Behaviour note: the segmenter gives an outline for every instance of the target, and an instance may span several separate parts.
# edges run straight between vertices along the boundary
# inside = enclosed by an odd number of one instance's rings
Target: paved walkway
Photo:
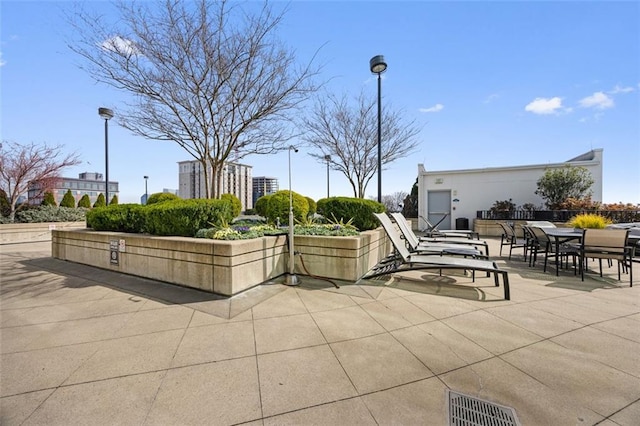
[[[522,425],[638,425],[640,417],[640,279],[630,289],[627,275],[618,283],[616,267],[607,269],[604,279],[591,274],[583,283],[569,271],[543,273],[541,267],[530,268],[520,259],[498,259],[500,265],[510,270],[512,301],[504,301],[501,289],[488,279],[415,273],[413,277],[373,280],[364,284],[341,283],[338,290],[330,283],[301,276],[303,286],[292,288],[276,283],[264,285],[230,299],[52,259],[48,243],[0,246],[1,300],[1,425],[168,425],[223,424],[271,425],[292,424],[344,425],[366,424],[447,425],[447,389],[513,408]],[[496,241],[492,241],[492,253],[499,252]]]

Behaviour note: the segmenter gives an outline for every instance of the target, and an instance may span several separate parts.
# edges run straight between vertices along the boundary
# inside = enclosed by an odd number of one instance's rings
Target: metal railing
[[[578,214],[589,213],[598,214],[611,220],[615,223],[619,223],[640,222],[640,210],[599,210],[595,211],[581,210],[540,210],[530,211],[520,210],[506,211],[484,210],[478,210],[476,219],[497,220],[535,220],[557,222],[566,222]]]

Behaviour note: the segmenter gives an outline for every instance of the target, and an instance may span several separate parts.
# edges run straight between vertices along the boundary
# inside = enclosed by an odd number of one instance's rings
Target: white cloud
[[[138,53],[133,41],[123,38],[119,36],[114,36],[102,42],[101,47],[106,50],[130,56]]]
[[[563,111],[568,112],[572,111],[569,109],[563,109],[562,104],[562,98],[558,97],[554,97],[552,98],[537,98],[525,106],[525,111],[531,112],[535,114],[545,115],[552,114],[556,114]]]
[[[490,94],[484,101],[483,103],[487,104],[490,103],[495,100],[499,98],[501,96],[498,94]]]
[[[580,106],[586,108],[595,108],[601,110],[614,107],[614,102],[612,98],[606,94],[602,92],[596,92],[592,95],[584,98],[579,101]]]
[[[634,92],[635,91],[634,87],[629,86],[623,87],[619,85],[616,85],[612,90],[607,93],[611,94],[628,93]]]
[[[443,105],[439,103],[429,108],[421,108],[420,107],[419,112],[427,113],[438,112],[444,109],[444,105]]]

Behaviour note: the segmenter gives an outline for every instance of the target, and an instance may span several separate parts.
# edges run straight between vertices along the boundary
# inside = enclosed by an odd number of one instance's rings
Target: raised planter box
[[[233,295],[286,273],[289,254],[286,236],[268,237],[248,240],[226,241],[178,237],[164,237],[112,232],[100,232],[85,230],[52,230],[52,254],[55,258],[194,288],[227,296]],[[363,275],[381,259],[389,253],[390,245],[382,230],[378,229],[353,237],[330,237],[296,236],[294,242],[296,252],[301,253],[296,258],[296,274],[331,278],[354,281]],[[302,267],[302,261],[307,270]]]
[[[38,242],[51,241],[52,237],[51,231],[54,229],[79,229],[86,228],[86,223],[83,221],[79,222],[56,222],[34,223],[20,223],[0,224],[0,245],[9,244],[16,244]]]

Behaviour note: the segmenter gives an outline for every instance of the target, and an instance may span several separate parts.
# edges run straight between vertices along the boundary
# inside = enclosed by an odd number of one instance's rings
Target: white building
[[[594,182],[591,188],[593,201],[602,201],[602,181],[603,149],[595,149],[565,162],[545,164],[475,169],[439,171],[426,171],[422,163],[418,165],[418,229],[423,230],[428,228],[424,217],[433,225],[446,216],[438,227],[442,229],[450,229],[454,227],[458,218],[469,220],[469,226],[473,228],[473,220],[478,210],[489,210],[496,201],[510,200],[518,206],[528,203],[538,206],[544,205],[544,200],[536,194],[538,179],[543,176],[546,170],[562,168],[568,165],[584,167],[590,172]]]
[[[223,173],[222,171],[221,194],[232,194],[240,199],[242,206],[242,211],[252,207],[253,203],[252,198],[252,166],[236,163],[225,163]],[[195,160],[187,161],[178,162],[179,170],[179,181],[178,196],[183,199],[202,198],[206,198],[204,175],[202,164]],[[209,170],[209,176],[211,176],[211,170]]]
[[[51,181],[51,187],[43,187],[40,182],[30,182],[28,189],[28,202],[32,205],[38,205],[42,203],[45,192],[50,191],[53,195],[57,205],[60,203],[67,192],[70,190],[75,199],[76,205],[83,195],[87,194],[89,196],[91,205],[95,203],[100,193],[105,194],[105,181],[102,173],[92,172],[84,172],[79,174],[77,178],[62,177]],[[109,203],[115,195],[119,197],[119,182],[115,181],[109,181]]]

